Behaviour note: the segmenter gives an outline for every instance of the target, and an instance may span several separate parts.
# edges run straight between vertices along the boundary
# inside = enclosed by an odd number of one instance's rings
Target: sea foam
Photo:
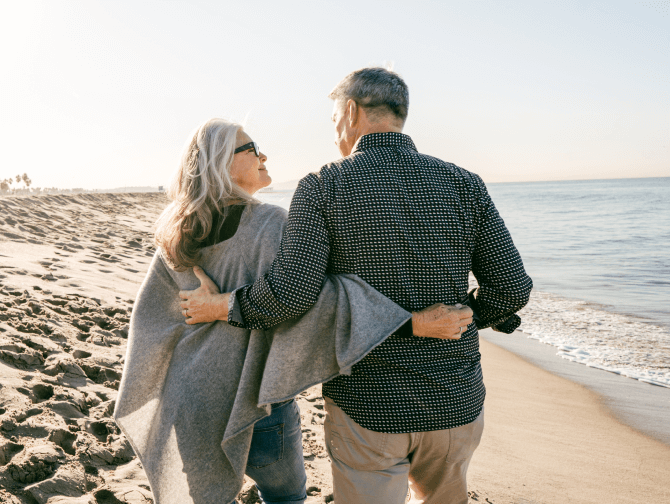
[[[556,347],[558,355],[568,360],[660,386],[670,387],[670,332],[665,328],[645,320],[623,314],[607,311],[605,307],[584,301],[567,299],[550,293],[533,291],[528,305],[518,313],[522,319],[520,329],[531,338]]]

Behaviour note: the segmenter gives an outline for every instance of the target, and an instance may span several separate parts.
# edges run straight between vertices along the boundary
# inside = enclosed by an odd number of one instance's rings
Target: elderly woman
[[[349,371],[351,367],[388,336],[402,328],[426,336],[455,335],[466,320],[444,317],[440,307],[431,307],[414,317],[353,275],[330,276],[316,305],[302,317],[279,325],[271,331],[248,331],[217,320],[218,294],[249,283],[266,272],[277,252],[287,218],[284,209],[259,203],[252,194],[271,183],[265,164],[267,158],[240,125],[214,118],[198,128],[186,146],[180,166],[168,194],[172,201],[156,223],[156,243],[160,245],[137,297],[132,317],[125,367],[114,416],[141,459],[157,503],[230,503],[241,488],[244,472],[254,480],[264,503],[303,503],[307,496],[299,411],[293,397],[300,391]],[[194,315],[180,307],[178,292],[195,289],[201,301]]]

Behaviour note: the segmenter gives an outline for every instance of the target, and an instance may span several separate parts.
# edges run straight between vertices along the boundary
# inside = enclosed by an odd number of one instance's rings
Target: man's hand
[[[198,289],[191,291],[180,291],[179,295],[182,300],[180,304],[182,309],[182,313],[186,318],[186,323],[191,325],[200,323],[213,322],[218,320],[227,321],[228,311],[228,304],[230,293],[221,294],[217,286],[206,274],[200,267],[196,266],[193,269],[194,273],[201,283],[201,285]]]
[[[418,312],[413,312],[412,323],[413,335],[421,337],[429,337],[441,339],[451,339],[458,340],[467,329],[469,324],[473,322],[473,312],[469,307],[458,304],[454,306],[445,305],[440,302]]]

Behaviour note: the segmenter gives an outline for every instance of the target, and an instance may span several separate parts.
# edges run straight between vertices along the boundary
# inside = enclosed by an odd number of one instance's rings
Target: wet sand
[[[469,475],[470,487],[487,491],[495,503],[552,504],[577,503],[657,504],[670,502],[670,446],[621,423],[607,406],[602,397],[579,384],[540,368],[512,353],[487,341],[490,330],[485,330],[481,343],[482,363],[487,390],[486,407],[486,425],[482,442],[471,463]]]

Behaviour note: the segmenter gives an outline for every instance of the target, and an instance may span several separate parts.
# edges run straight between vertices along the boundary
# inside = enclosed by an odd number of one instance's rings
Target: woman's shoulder
[[[242,245],[245,251],[243,259],[254,275],[266,271],[278,251],[281,240],[287,220],[287,212],[283,208],[273,205],[260,203],[249,205],[245,212],[240,223],[239,236],[240,241],[238,245]]]
[[[249,205],[247,210],[249,223],[252,223],[256,226],[260,225],[265,226],[284,226],[287,220],[288,212],[279,206],[265,203],[255,203],[250,205]]]
[[[249,205],[241,219],[240,226],[247,240],[267,242],[268,241],[273,242],[278,240],[283,233],[287,220],[288,214],[286,210],[278,206],[264,203],[255,203]]]
[[[258,215],[265,216],[268,218],[282,218],[286,219],[288,212],[283,208],[277,205],[266,203],[261,202],[259,203],[254,203],[250,205],[250,209],[258,214]]]

